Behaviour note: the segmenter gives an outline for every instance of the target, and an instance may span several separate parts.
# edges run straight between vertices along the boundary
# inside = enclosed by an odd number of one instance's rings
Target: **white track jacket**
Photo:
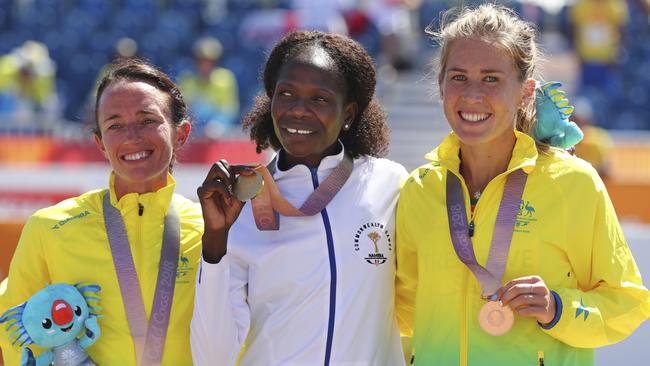
[[[332,366],[394,366],[405,365],[394,309],[395,241],[395,210],[399,189],[407,174],[403,166],[388,160],[363,156],[354,160],[354,167],[350,178],[322,213],[309,217],[280,217],[280,231],[260,231],[256,228],[250,203],[246,205],[229,234],[227,255],[217,264],[202,263],[197,283],[194,313],[191,328],[191,344],[195,365],[234,365],[241,348],[245,347],[239,366],[317,365]],[[317,170],[299,164],[284,172],[276,168],[274,177],[282,194],[298,208],[344,157],[340,154],[324,158]]]

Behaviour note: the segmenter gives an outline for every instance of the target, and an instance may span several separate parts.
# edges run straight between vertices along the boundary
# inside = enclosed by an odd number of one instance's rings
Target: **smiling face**
[[[322,48],[310,47],[293,57],[281,67],[272,98],[271,110],[275,133],[287,155],[287,163],[291,166],[297,164],[305,164],[309,166],[317,166],[323,157],[335,153],[337,147],[336,142],[344,124],[350,124],[354,119],[357,108],[356,103],[346,103],[344,82],[331,57]]]
[[[89,310],[85,299],[74,287],[66,284],[55,284],[47,287],[36,294],[28,301],[24,311],[22,321],[28,334],[35,343],[43,347],[53,347],[62,345],[75,339],[84,326],[84,322],[89,315]]]
[[[98,127],[102,137],[95,135],[95,143],[109,161],[115,175],[115,188],[118,198],[127,193],[133,192],[142,193],[155,191],[165,186],[167,182],[167,173],[175,151],[184,143],[189,133],[190,127],[188,122],[175,127],[171,119],[169,96],[148,83],[136,81],[120,80],[109,85],[103,92],[97,108]]]
[[[514,132],[518,109],[530,94],[526,84],[535,83],[530,79],[524,82],[520,79],[511,56],[498,46],[475,38],[467,39],[462,38],[453,41],[450,46],[445,69],[441,71],[439,82],[445,115],[449,124],[463,144],[470,146],[510,143],[514,144]]]

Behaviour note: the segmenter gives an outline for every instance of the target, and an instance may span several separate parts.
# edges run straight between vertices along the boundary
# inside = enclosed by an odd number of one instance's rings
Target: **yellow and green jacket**
[[[200,259],[203,224],[200,207],[195,203],[174,193],[175,183],[170,174],[167,186],[156,192],[142,194],[130,193],[117,200],[113,188],[114,177],[110,179],[110,190],[96,190],[63,201],[53,206],[39,210],[30,218],[24,228],[16,251],[11,263],[8,277],[0,287],[0,314],[8,309],[25,301],[48,284],[89,282],[101,285],[101,316],[98,320],[101,330],[101,335],[96,343],[86,350],[94,361],[101,365],[135,365],[135,347],[132,340],[104,224],[102,204],[104,194],[110,194],[111,203],[121,211],[129,241],[147,315],[149,317],[154,295],[163,234],[164,218],[172,201],[180,217],[181,242],[175,289],[162,364],[172,366],[192,365],[189,338],[189,330],[195,290],[195,276]],[[11,345],[3,326],[0,330],[0,343],[6,365],[19,365],[21,348]],[[32,349],[38,354],[38,348],[31,345]]]
[[[472,240],[478,263],[485,265],[507,174],[521,168],[529,174],[517,217],[504,276],[503,283],[522,276],[539,275],[554,293],[558,307],[556,318],[545,330],[534,318],[515,317],[515,324],[507,335],[493,337],[482,331],[478,323],[478,314],[483,303],[480,285],[468,268],[457,258],[450,238],[446,207],[446,173],[456,174],[462,182],[468,219],[471,219],[468,190],[459,172],[459,139],[452,133],[437,148],[427,155],[429,162],[413,172],[401,191],[397,214],[397,244],[396,309],[402,334],[413,336],[414,365],[431,365],[594,365],[594,348],[620,341],[634,331],[650,314],[650,294],[643,284],[637,267],[627,245],[604,185],[592,167],[587,163],[562,151],[554,149],[538,154],[533,139],[517,131],[517,139],[507,171],[492,180],[481,195],[473,215],[475,230]]]

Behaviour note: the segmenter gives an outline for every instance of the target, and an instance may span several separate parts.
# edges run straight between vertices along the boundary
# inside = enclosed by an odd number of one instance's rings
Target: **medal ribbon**
[[[452,243],[458,258],[470,269],[481,285],[484,298],[491,296],[501,287],[501,281],[504,273],[517,215],[527,178],[527,174],[523,170],[519,169],[508,175],[498,212],[486,268],[478,264],[468,230],[468,223],[462,189],[459,178],[453,173],[447,172],[446,194],[448,219]]]
[[[255,168],[262,176],[264,184],[260,192],[252,201],[252,208],[257,228],[262,231],[275,230],[279,230],[279,215],[288,216],[311,216],[321,212],[340,190],[351,175],[353,167],[353,160],[348,154],[344,153],[341,161],[324,181],[315,189],[301,206],[298,209],[282,196],[272,176],[275,170],[277,155],[266,167],[260,166]]]
[[[110,194],[106,192],[103,202],[104,219],[114,264],[129,326],[136,347],[136,360],[138,365],[161,365],[173,297],[180,243],[180,224],[177,212],[171,204],[165,218],[163,240],[156,286],[149,323],[147,320],[140,287],[133,261],[131,250],[121,214],[110,202]]]

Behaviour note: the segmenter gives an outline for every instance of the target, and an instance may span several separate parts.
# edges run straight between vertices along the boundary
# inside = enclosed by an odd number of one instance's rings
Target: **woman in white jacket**
[[[263,79],[266,95],[259,97],[244,122],[260,152],[270,146],[279,152],[269,168],[281,195],[298,208],[332,174],[345,183],[325,194],[331,200],[314,214],[300,217],[279,216],[279,229],[271,231],[259,230],[250,204],[246,206],[232,195],[235,175],[248,169],[221,161],[213,165],[198,193],[205,220],[202,266],[198,277],[193,320],[191,326],[191,343],[194,362],[198,365],[232,365],[245,345],[239,365],[391,365],[404,365],[404,360],[394,313],[394,213],[400,185],[407,173],[401,165],[382,158],[387,152],[389,133],[385,114],[374,98],[375,70],[371,59],[360,44],[344,36],[319,32],[300,31],[287,35],[274,47],[265,65]],[[346,163],[350,169],[341,175]]]

